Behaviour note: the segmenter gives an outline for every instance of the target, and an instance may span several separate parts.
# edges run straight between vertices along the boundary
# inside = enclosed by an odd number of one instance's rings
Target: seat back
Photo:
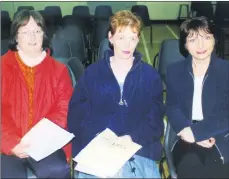
[[[84,67],[81,61],[74,57],[72,58],[59,57],[55,57],[55,61],[56,60],[64,64],[68,67],[69,74],[71,78],[73,87],[77,84],[77,82],[81,76],[84,71]]]
[[[99,48],[99,46],[102,40],[106,38],[108,36],[109,22],[108,20],[101,20],[103,21],[99,21],[95,22],[94,29],[93,27],[94,32],[93,30],[92,40],[92,44],[93,48]]]
[[[83,62],[86,60],[87,56],[85,48],[85,45],[83,33],[79,27],[75,26],[67,26],[62,29],[58,30],[58,31],[52,39],[52,47],[53,51],[52,56],[57,57],[59,56],[69,58],[76,57]]]
[[[104,52],[109,49],[110,49],[109,42],[110,41],[106,38],[102,40],[99,46],[98,55],[97,61],[98,60],[100,60],[104,58]]]
[[[150,20],[149,14],[147,6],[143,5],[134,5],[133,7],[132,5],[131,12],[136,14],[136,15],[140,17],[144,25],[144,26],[148,26],[151,25]]]
[[[169,122],[168,121],[165,134],[165,138],[164,145],[165,155],[171,178],[177,178],[177,176],[173,160],[173,156],[172,151],[176,141],[178,140],[178,138],[174,130],[171,126]]]
[[[76,83],[80,78],[82,74],[83,74],[85,69],[84,66],[80,60],[75,57],[71,58],[68,62],[68,65],[71,69],[74,76],[76,80]]]
[[[96,6],[95,11],[94,19],[95,18],[97,20],[109,20],[109,18],[113,15],[111,6],[107,5],[98,5],[100,6]]]
[[[216,26],[217,27],[221,26],[220,27],[226,26],[229,27],[229,2],[225,1],[226,2],[222,1],[218,1],[216,5],[215,13],[215,17],[214,22]]]
[[[45,12],[46,20],[49,26],[50,25],[60,25],[62,17],[62,15],[61,8],[58,6],[46,6],[44,10]]]
[[[211,1],[191,1],[191,12],[196,15],[193,15],[197,17],[202,16],[204,16],[211,20],[215,19],[214,18],[214,14],[213,7]]]
[[[1,40],[1,56],[5,54],[9,49],[9,39],[5,39]]]
[[[34,10],[34,7],[32,6],[19,6],[17,9],[17,11],[20,11],[24,9],[30,10]]]
[[[10,37],[10,33],[11,21],[9,14],[9,12],[7,11],[1,11],[1,39],[6,39]]]
[[[185,60],[185,57],[180,53],[179,40],[175,39],[166,39],[168,40],[164,40],[161,45],[159,55],[158,67],[158,71],[160,75],[164,82],[165,82],[165,80],[167,69],[168,66],[178,61]]]
[[[84,6],[82,5],[80,6],[75,6],[72,11],[72,15],[79,17],[90,17],[90,10],[88,6]]]

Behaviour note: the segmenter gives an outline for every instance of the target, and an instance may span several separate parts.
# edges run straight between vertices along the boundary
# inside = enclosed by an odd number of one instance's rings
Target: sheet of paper
[[[22,139],[23,142],[30,144],[30,146],[27,151],[28,153],[34,160],[39,161],[44,158],[48,156],[64,146],[74,138],[74,135],[65,130],[46,118],[44,118],[36,124]]]
[[[130,142],[126,140],[120,140],[120,138],[113,133],[110,129],[106,129],[98,135],[74,158],[74,161],[78,162],[80,166],[81,165],[87,167],[91,169],[91,171],[96,171],[98,174],[95,176],[100,176],[113,177],[130,158],[142,147],[134,142]],[[85,172],[90,174],[90,170],[89,172]]]

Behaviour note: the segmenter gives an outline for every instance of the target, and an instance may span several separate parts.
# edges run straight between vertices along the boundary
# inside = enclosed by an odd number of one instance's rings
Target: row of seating
[[[51,40],[52,38],[54,49],[60,49],[58,50],[54,50],[54,56],[57,56],[65,50],[62,49],[66,49],[68,45],[63,48],[58,48],[63,45],[58,45],[55,41],[63,35],[60,34],[66,26],[78,26],[78,30],[74,32],[77,34],[83,34],[77,36],[83,36],[83,40],[78,44],[79,40],[76,42],[78,43],[77,47],[84,47],[84,52],[82,49],[80,53],[72,48],[71,52],[77,52],[78,54],[85,54],[78,57],[86,66],[90,64],[97,59],[99,45],[102,40],[107,37],[109,25],[109,16],[113,15],[111,6],[97,6],[95,10],[95,15],[93,16],[90,14],[88,6],[75,6],[73,9],[72,15],[67,15],[62,18],[61,10],[59,6],[47,6],[44,10],[40,11],[43,15],[46,20],[46,24],[48,31],[48,35]],[[2,31],[2,44],[3,42],[2,51],[3,55],[7,50],[7,45],[5,45],[9,39],[9,32],[10,18],[6,11],[1,11],[3,15],[1,16],[2,20],[2,29],[5,29],[6,32]],[[132,7],[132,12],[134,12],[140,16],[146,26],[151,26],[150,35],[151,43],[152,45],[152,27],[150,23],[149,15],[147,6],[141,5],[136,5]],[[14,14],[23,9],[35,9],[31,6],[25,6],[21,7],[18,7],[18,11]],[[73,39],[66,33],[69,38],[67,39]],[[74,44],[70,45],[74,47]],[[81,39],[81,37],[78,38]]]

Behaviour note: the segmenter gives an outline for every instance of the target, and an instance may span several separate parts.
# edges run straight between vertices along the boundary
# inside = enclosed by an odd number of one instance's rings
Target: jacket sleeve
[[[63,72],[61,74],[57,83],[56,90],[56,94],[57,96],[54,104],[49,111],[45,116],[47,118],[56,124],[65,129],[66,129],[67,125],[67,120],[68,104],[70,100],[72,93],[73,89],[71,81],[67,68],[64,68]]]
[[[225,117],[220,119],[217,118],[220,118],[216,116],[204,120],[197,123],[192,124],[191,128],[195,139],[197,142],[200,141],[208,139],[211,137],[214,137],[218,135],[219,134],[223,133],[227,131],[229,131],[229,117]]]
[[[164,128],[164,124],[163,120],[164,114],[163,93],[163,89],[161,79],[159,75],[158,74],[153,84],[152,90],[153,90],[151,98],[152,98],[152,102],[150,107],[142,121],[140,126],[137,126],[137,128],[132,129],[130,133],[127,132],[127,135],[130,135],[133,141],[143,146],[148,144],[153,141],[158,141],[163,136]]]
[[[181,110],[178,100],[177,94],[175,90],[173,88],[173,83],[172,73],[173,73],[170,68],[168,68],[166,76],[166,112],[168,119],[169,122],[176,133],[178,133],[183,129],[186,127],[188,127],[192,124],[191,123],[185,116]]]
[[[57,98],[55,99],[55,103],[49,111],[45,116],[45,117],[53,122],[59,126],[65,129],[67,129],[67,120],[68,104],[70,100],[72,93],[73,89],[69,73],[68,72],[67,67],[65,67],[59,78],[56,88]],[[70,143],[63,147],[66,154],[67,159],[68,163],[70,161],[71,153],[71,143]]]
[[[82,75],[77,84],[75,87],[72,97],[69,104],[68,119],[68,130],[75,135],[75,137],[72,142],[72,153],[74,157],[79,151],[80,153],[81,148],[81,144],[80,146],[81,140],[81,128],[83,124],[83,120],[89,115],[91,106],[91,102],[90,98],[89,93],[85,84],[85,74],[87,73],[85,69],[85,71],[83,75]]]
[[[8,100],[6,94],[9,87],[9,74],[8,76],[2,67],[1,76],[1,80],[2,84],[1,93],[1,124],[2,122],[1,129],[1,138],[2,142],[1,149],[2,153],[9,155],[11,154],[11,150],[20,142],[21,138],[20,134],[17,132],[20,132],[13,120],[12,113],[12,107],[10,103],[8,103]]]

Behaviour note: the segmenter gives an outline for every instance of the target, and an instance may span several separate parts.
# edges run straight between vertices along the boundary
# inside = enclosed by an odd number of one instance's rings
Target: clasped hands
[[[190,127],[187,127],[185,128],[178,133],[177,136],[181,137],[181,139],[189,143],[195,143],[195,140],[193,133]],[[210,148],[215,144],[215,140],[212,136],[211,138],[198,142],[196,142],[199,145],[206,148]]]

